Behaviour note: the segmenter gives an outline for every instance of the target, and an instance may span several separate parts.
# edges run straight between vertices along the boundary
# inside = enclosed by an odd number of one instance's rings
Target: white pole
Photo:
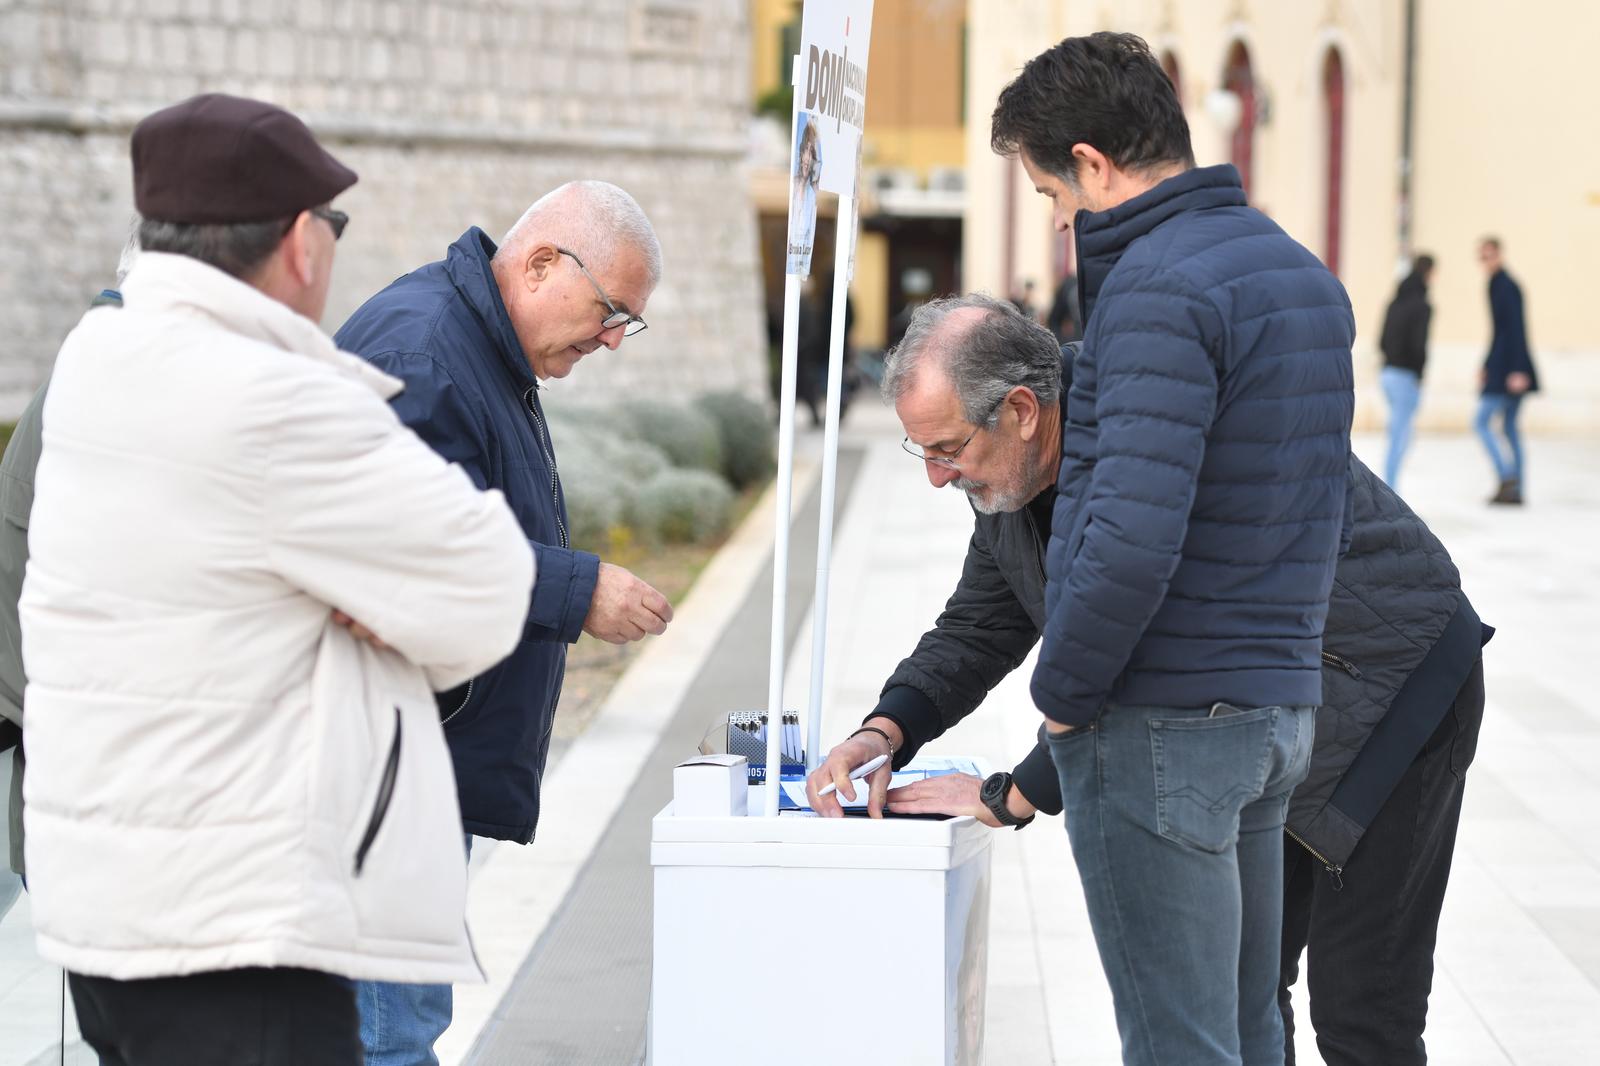
[[[821,720],[824,695],[829,590],[836,487],[838,441],[841,412],[847,302],[856,223],[854,196],[840,195],[837,209],[826,416],[821,479],[816,574],[814,598],[810,694],[807,720],[806,769],[815,770],[821,761]]]
[[[777,486],[775,538],[773,557],[773,579],[766,764],[765,817],[776,817],[780,809],[781,746],[786,648],[786,608],[794,453],[794,416],[797,370],[797,323],[801,277],[789,274],[785,280]]]
[[[777,474],[769,685],[766,737],[767,741],[764,816],[775,817],[779,814],[782,761],[781,739],[784,708],[784,680],[786,653],[786,606],[793,474],[799,301],[802,277],[786,273],[783,315],[781,380],[779,406],[778,470]],[[793,61],[793,76],[797,97],[803,90],[803,64],[798,54]],[[795,140],[793,115],[790,144]]]

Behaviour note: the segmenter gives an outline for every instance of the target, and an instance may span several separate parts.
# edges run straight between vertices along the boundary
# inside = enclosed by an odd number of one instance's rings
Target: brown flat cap
[[[176,223],[217,224],[260,222],[289,217],[328,202],[356,182],[358,176],[322,148],[302,120],[277,106],[260,101],[219,94],[202,94],[152,114],[138,124],[131,135],[135,206],[143,218]]]

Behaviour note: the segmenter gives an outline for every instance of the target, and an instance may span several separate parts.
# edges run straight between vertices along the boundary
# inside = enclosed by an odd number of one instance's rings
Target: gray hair
[[[140,221],[137,232],[139,249],[145,252],[161,252],[186,256],[207,264],[241,280],[246,279],[267,261],[282,241],[292,220],[280,219],[263,222],[228,224],[199,224],[168,222],[146,218]]]
[[[140,222],[136,217],[131,227],[129,235],[121,251],[115,272],[117,284],[119,289],[130,272],[140,253],[140,240],[139,236]]]
[[[966,421],[986,427],[995,424],[1002,401],[1014,387],[1028,387],[1045,407],[1059,403],[1062,357],[1060,344],[1050,331],[1021,313],[1013,304],[980,293],[934,299],[915,309],[902,341],[886,357],[881,391],[886,401],[894,404],[906,394],[931,351],[954,387]],[[967,325],[952,325],[947,321],[953,313],[968,309],[984,311]]]
[[[510,229],[501,242],[501,252],[519,247],[526,240],[552,240],[577,253],[592,270],[603,271],[612,265],[621,249],[630,248],[639,253],[651,285],[659,284],[663,269],[661,247],[652,225],[635,199],[622,188],[604,181],[586,180],[565,183],[533,203]]]

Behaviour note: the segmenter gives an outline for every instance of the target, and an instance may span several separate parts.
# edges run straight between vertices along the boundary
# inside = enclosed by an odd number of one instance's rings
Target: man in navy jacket
[[[1047,552],[1046,618],[1031,692],[1043,714],[1091,921],[1113,995],[1126,1063],[1196,1066],[1283,1063],[1285,1038],[1277,1001],[1282,910],[1283,825],[1290,793],[1306,774],[1321,686],[1321,640],[1336,560],[1349,528],[1347,491],[1354,326],[1348,296],[1314,256],[1250,206],[1233,167],[1194,168],[1186,120],[1170,83],[1143,41],[1133,35],[1102,33],[1064,41],[1032,60],[1000,96],[993,116],[992,145],[1017,157],[1037,188],[1054,202],[1057,229],[1075,231],[1086,334],[1066,402],[1063,454]]]
[[[1538,375],[1529,350],[1521,288],[1504,268],[1500,239],[1488,236],[1479,243],[1478,258],[1489,277],[1488,291],[1493,329],[1491,342],[1480,376],[1482,395],[1474,426],[1487,451],[1500,483],[1489,503],[1519,505],[1524,502],[1524,454],[1517,420],[1523,398],[1539,389]],[[1503,454],[1490,425],[1498,416],[1510,453]]]
[[[366,302],[340,329],[334,340],[406,383],[393,405],[403,421],[448,460],[460,464],[479,487],[501,489],[534,548],[538,574],[524,637],[509,659],[440,699],[470,849],[470,834],[528,844],[539,815],[539,790],[564,673],[566,649],[582,632],[618,644],[663,632],[673,613],[665,597],[628,571],[572,548],[556,458],[539,395],[541,379],[566,377],[582,358],[644,328],[643,310],[661,275],[661,251],[650,223],[632,197],[614,185],[586,180],[561,186],[532,205],[498,247],[478,228],[470,228],[440,260],[405,275]],[[367,1066],[406,1066],[436,1062],[431,1046],[451,1021],[451,988],[363,982],[359,991]]]

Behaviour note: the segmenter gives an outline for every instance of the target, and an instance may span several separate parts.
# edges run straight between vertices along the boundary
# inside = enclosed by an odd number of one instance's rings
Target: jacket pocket
[[[393,799],[401,761],[401,749],[403,738],[403,724],[400,710],[397,706],[394,710],[394,733],[385,762],[373,806],[354,858],[354,874],[360,877],[367,857],[387,815]]]

